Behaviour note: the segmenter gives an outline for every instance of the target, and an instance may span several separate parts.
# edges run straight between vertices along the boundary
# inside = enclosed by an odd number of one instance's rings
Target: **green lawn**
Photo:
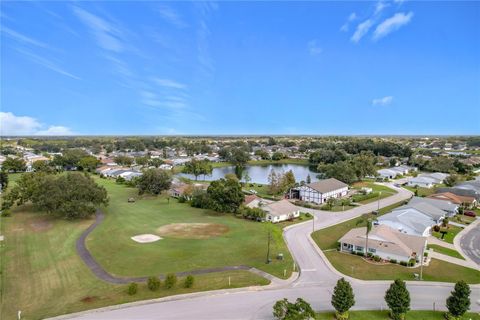
[[[359,182],[356,182],[351,186],[355,189],[360,189],[364,187],[372,188],[372,192],[376,194],[377,196],[367,199],[358,201],[358,203],[365,204],[380,200],[381,199],[385,198],[397,193],[396,191],[388,187],[382,185],[378,185],[374,183],[371,181],[363,181]],[[354,197],[354,201],[355,199],[355,195]]]
[[[463,228],[451,225],[448,225],[448,229],[443,239],[445,242],[453,244],[453,240],[454,238],[462,229]],[[442,238],[442,234],[439,232],[432,231],[432,235],[440,239]]]
[[[465,259],[460,253],[455,250],[447,248],[437,245],[433,244],[429,244],[428,246],[429,250],[430,248],[434,250],[436,252],[456,258],[460,259],[465,260]]]
[[[385,310],[383,311],[376,310],[374,311],[350,311],[350,320],[385,320],[390,319],[389,312]],[[406,320],[443,320],[446,318],[444,316],[445,312],[439,311],[409,311],[406,316]],[[316,314],[316,320],[334,320],[334,312],[322,312]],[[462,318],[462,320],[480,320],[480,315],[477,313],[466,313]]]
[[[111,180],[95,178],[97,182],[107,188],[110,198],[110,204],[105,210],[106,217],[103,223],[94,230],[87,239],[87,245],[92,254],[103,267],[113,274],[123,276],[142,276],[207,268],[238,265],[246,265],[253,266],[280,277],[287,271],[287,277],[291,274],[293,261],[283,239],[281,226],[256,222],[235,217],[231,214],[218,213],[213,211],[193,208],[188,204],[182,204],[172,199],[168,203],[166,197],[150,197],[138,200],[134,203],[127,203],[128,197],[137,197],[137,190],[120,185]],[[172,223],[209,223],[220,224],[227,227],[229,231],[224,234],[206,239],[183,239],[168,237],[154,243],[140,244],[131,240],[131,236],[147,233],[156,234],[158,228]],[[285,257],[283,261],[274,260],[271,264],[265,264],[268,233],[269,229],[272,235],[270,252],[272,257],[282,252]]]
[[[374,218],[374,215],[368,214],[368,215],[349,220],[339,224],[323,229],[317,231],[312,234],[312,237],[319,247],[323,250],[330,249],[334,249],[337,247],[337,243],[340,238],[351,229],[354,228],[366,226],[367,217],[370,218]],[[403,205],[404,201],[388,206],[379,210],[379,215],[384,214],[399,206]]]
[[[420,274],[420,267],[414,268],[409,268],[396,264],[374,265],[366,261],[361,257],[346,253],[335,251],[326,251],[325,254],[334,267],[340,272],[344,274],[358,279],[367,280],[393,280],[398,278],[404,280],[414,280],[414,273]],[[459,280],[464,280],[468,283],[476,284],[480,282],[480,271],[460,266],[443,261],[432,259],[429,265],[423,268],[423,280],[429,281],[455,282]]]
[[[435,188],[427,188],[419,187],[417,188],[408,186],[404,186],[405,189],[409,190],[415,194],[415,190],[418,190],[418,196],[421,197],[425,197],[435,193],[436,192]]]

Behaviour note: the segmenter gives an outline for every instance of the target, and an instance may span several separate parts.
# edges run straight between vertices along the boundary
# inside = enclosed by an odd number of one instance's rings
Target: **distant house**
[[[297,207],[287,200],[284,199],[279,201],[268,204],[261,207],[266,213],[266,221],[269,221],[275,223],[299,217],[300,213],[299,208]]]
[[[386,225],[400,232],[412,235],[421,236],[426,236],[430,235],[432,226],[439,224],[447,214],[445,212],[427,203],[418,203],[416,204],[408,204],[395,209],[391,212],[379,217],[376,222],[381,225]]]
[[[192,195],[195,190],[203,190],[207,189],[208,185],[197,183],[199,184],[188,184],[183,183],[172,186],[170,190],[170,196],[177,198],[182,197],[182,196],[187,198],[187,200],[190,200]]]
[[[378,176],[384,179],[393,179],[397,177],[399,175],[406,175],[412,172],[414,172],[418,170],[416,169],[418,168],[405,165],[398,165],[400,166],[396,166],[385,169],[381,169],[377,170],[377,172]]]
[[[312,183],[291,189],[288,194],[289,198],[294,199],[299,199],[303,201],[319,204],[325,203],[329,198],[339,198],[347,195],[348,191],[348,185],[334,178],[325,179]]]
[[[263,205],[264,203],[261,198],[255,195],[247,195],[245,196],[244,205],[250,208],[257,208]]]
[[[450,202],[457,205],[466,207],[467,208],[471,208],[476,207],[477,203],[476,199],[473,197],[458,195],[455,194],[450,192],[441,192],[443,193],[438,193],[430,195],[427,198],[445,201],[446,202]]]
[[[450,217],[453,216],[458,213],[458,210],[459,206],[449,201],[446,201],[432,198],[416,197],[412,197],[409,202],[408,204],[411,205],[415,205],[423,203],[426,203],[439,209],[445,212],[446,216]]]
[[[407,262],[411,259],[416,259],[422,257],[423,253],[426,249],[427,239],[426,237],[411,235],[400,232],[386,225],[378,225],[373,227],[368,236],[368,252],[385,260],[390,260],[394,259],[400,262],[402,261]],[[356,252],[365,252],[366,238],[366,227],[352,229],[339,239],[341,251]]]
[[[443,183],[444,179],[450,175],[443,173],[437,172],[435,173],[429,173],[421,174],[409,180],[407,184],[408,186],[415,187],[432,188],[434,185]]]

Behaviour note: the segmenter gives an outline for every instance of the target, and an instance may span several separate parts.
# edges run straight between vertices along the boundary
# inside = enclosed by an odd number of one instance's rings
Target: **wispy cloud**
[[[357,27],[354,33],[351,38],[351,41],[355,43],[357,43],[362,39],[360,38],[364,37],[372,26],[373,25],[373,21],[370,19],[368,19],[357,25]]]
[[[385,97],[373,99],[372,101],[372,105],[377,106],[385,106],[390,105],[393,101],[393,96],[385,96]]]
[[[218,10],[218,5],[213,2],[200,2],[195,4],[200,15],[199,24],[197,31],[197,57],[202,73],[208,76],[210,76],[214,69],[214,65],[213,60],[210,54],[209,39],[211,32],[208,24],[212,13]]]
[[[76,16],[88,27],[90,31],[94,36],[96,40],[98,45],[104,49],[115,52],[121,52],[125,50],[125,47],[123,43],[122,34],[119,28],[112,23],[79,7],[73,7],[73,10]]]
[[[409,23],[413,17],[413,12],[405,13],[401,12],[393,15],[392,17],[388,18],[378,25],[375,30],[373,36],[373,40],[377,40],[387,35],[392,32],[397,30],[401,27]]]
[[[170,7],[163,5],[158,8],[157,11],[164,20],[178,28],[184,28],[188,26],[188,25],[177,12]]]
[[[382,12],[385,8],[389,6],[389,4],[382,0],[381,0],[377,2],[375,6],[375,14],[378,14]]]
[[[346,22],[341,26],[340,30],[344,32],[346,32],[350,29],[349,28],[350,23],[357,19],[357,14],[354,12],[352,12],[348,17]]]
[[[41,123],[36,119],[32,117],[26,116],[17,116],[11,112],[0,112],[0,134],[3,135],[60,135],[70,135],[74,133],[67,127],[63,126],[47,126]]]
[[[158,85],[163,87],[179,89],[185,89],[188,87],[184,84],[171,79],[159,78],[153,78],[152,80]]]
[[[67,71],[54,62],[50,60],[33,53],[19,48],[16,48],[17,51],[22,54],[26,57],[31,61],[37,64],[55,72],[60,74],[77,80],[81,80],[81,78]]]
[[[6,34],[6,35],[20,43],[32,45],[43,48],[50,48],[50,46],[43,42],[39,41],[8,28],[4,26],[1,26],[1,28],[2,32]]]
[[[317,39],[314,39],[308,42],[308,48],[310,55],[311,55],[315,56],[320,54],[324,51],[323,50],[318,43]]]

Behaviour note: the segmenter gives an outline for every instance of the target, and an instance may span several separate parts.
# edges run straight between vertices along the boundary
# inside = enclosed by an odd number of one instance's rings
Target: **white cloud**
[[[356,13],[354,12],[352,12],[349,16],[348,21],[352,21],[356,19],[357,17]]]
[[[85,10],[78,7],[74,7],[73,10],[75,14],[90,30],[94,36],[99,46],[106,50],[117,52],[121,52],[124,51],[124,46],[121,37],[122,35],[118,27],[111,23]]]
[[[388,18],[378,25],[375,30],[373,36],[373,40],[377,40],[400,28],[401,27],[408,24],[411,20],[413,16],[413,12],[405,13],[401,12],[393,15],[392,17]]]
[[[179,28],[183,28],[187,27],[187,23],[182,19],[178,13],[171,8],[166,6],[161,6],[157,10],[161,17],[166,21],[175,26]]]
[[[26,36],[13,30],[3,26],[1,28],[3,33],[4,33],[11,38],[19,42],[36,46],[44,48],[48,48],[50,47],[46,44],[42,42]]]
[[[314,39],[308,42],[308,49],[310,54],[314,56],[317,55],[321,54],[323,51],[323,50],[319,45],[317,40],[315,39]]]
[[[363,23],[358,24],[356,30],[352,36],[351,39],[352,42],[357,43],[361,40],[362,37],[366,35],[370,28],[372,27],[373,23],[371,19],[368,19],[362,22]]]
[[[357,19],[357,14],[354,12],[352,12],[348,17],[346,22],[341,26],[340,30],[344,32],[347,32],[349,29],[349,23]]]
[[[158,85],[164,87],[172,88],[177,89],[186,89],[187,86],[186,85],[170,79],[154,78],[153,77],[153,81]]]
[[[45,58],[28,51],[17,48],[16,50],[21,53],[28,58],[28,59],[37,64],[53,71],[60,74],[77,80],[81,80],[81,78],[67,71],[61,67],[57,64]]]
[[[384,9],[390,5],[386,3],[382,0],[381,0],[377,2],[375,6],[375,14],[379,14]]]
[[[69,135],[73,134],[69,128],[62,126],[46,126],[42,124],[36,119],[32,117],[26,116],[17,116],[10,112],[0,112],[0,134],[3,135],[23,136],[24,135]]]
[[[377,106],[377,105],[382,106],[386,106],[392,103],[393,99],[393,96],[385,96],[385,97],[373,99],[372,101],[372,105]]]

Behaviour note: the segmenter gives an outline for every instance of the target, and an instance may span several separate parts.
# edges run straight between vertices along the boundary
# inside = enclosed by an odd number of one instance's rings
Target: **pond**
[[[281,174],[291,170],[293,173],[297,182],[306,181],[309,174],[312,182],[320,180],[317,178],[318,172],[313,171],[314,168],[307,165],[291,164],[273,164],[271,165],[256,165],[246,166],[241,173],[237,171],[235,166],[231,166],[216,168],[214,168],[212,174],[204,176],[202,175],[197,178],[200,180],[205,180],[210,181],[217,180],[224,177],[227,174],[232,173],[242,177],[241,181],[245,181],[246,173],[250,178],[250,182],[261,184],[268,184],[268,176],[273,169],[277,174]],[[180,173],[179,175],[190,179],[195,180],[195,175]]]

